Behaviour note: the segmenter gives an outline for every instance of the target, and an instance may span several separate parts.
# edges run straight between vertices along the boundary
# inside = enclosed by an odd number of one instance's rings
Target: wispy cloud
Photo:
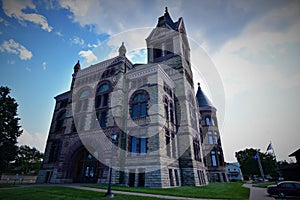
[[[42,15],[31,12],[30,13],[27,11],[31,10],[35,10],[36,6],[33,4],[31,0],[3,0],[2,2],[2,6],[5,14],[10,17],[16,18],[22,24],[27,21],[36,24],[41,25],[41,28],[46,31],[51,32],[53,28],[48,23],[46,18]],[[26,9],[26,12],[23,11]]]
[[[14,54],[19,55],[20,59],[23,60],[27,60],[32,58],[32,52],[30,51],[22,45],[16,42],[12,39],[8,40],[10,41],[4,41],[0,47],[0,52],[5,52]]]
[[[43,71],[44,69],[45,71],[47,67],[47,63],[44,61],[42,64]]]
[[[75,36],[71,39],[70,39],[73,44],[80,45],[84,45],[84,40],[79,38],[78,36]]]
[[[96,55],[90,50],[86,50],[88,51],[81,51],[77,54],[80,55],[82,57],[84,57],[87,61],[87,63],[89,63],[93,61],[96,61],[98,59]]]
[[[26,67],[25,70],[29,72],[31,72],[31,68],[30,67]]]
[[[63,35],[60,31],[58,31],[54,33],[56,34],[54,35],[60,36],[58,37],[63,37]]]

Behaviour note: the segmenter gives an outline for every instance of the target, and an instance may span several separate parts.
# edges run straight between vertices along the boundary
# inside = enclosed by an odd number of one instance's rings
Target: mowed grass
[[[274,182],[269,182],[265,183],[253,184],[254,188],[255,187],[265,188],[270,185],[275,185],[278,183]]]
[[[133,188],[117,186],[113,186],[112,189],[115,190],[133,192],[153,194],[157,194],[174,196],[187,197],[199,198],[222,199],[248,199],[249,197],[250,189],[243,187],[241,182],[233,182],[229,183],[210,183],[210,185],[197,187],[193,186],[188,186],[172,188]],[[91,186],[85,186],[87,187],[100,188],[105,189],[108,187],[101,185],[97,186],[96,184]]]
[[[9,188],[0,190],[0,199],[3,200],[29,200],[27,199],[34,200],[87,200],[85,199],[92,200],[101,200],[108,199],[104,197],[104,193],[77,189],[65,187],[53,186],[33,186],[31,187],[26,187],[22,188],[22,187]],[[158,198],[145,197],[131,196],[129,195],[115,194],[114,200],[163,200]]]

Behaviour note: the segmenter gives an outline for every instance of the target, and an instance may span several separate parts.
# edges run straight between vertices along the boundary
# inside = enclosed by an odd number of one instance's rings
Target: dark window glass
[[[137,93],[132,97],[131,106],[131,117],[134,119],[142,117],[146,117],[147,116],[147,112],[148,94],[146,92],[142,91],[141,91]]]
[[[132,135],[131,140],[131,148],[132,156],[136,156],[136,146],[137,144],[136,137],[133,137]]]

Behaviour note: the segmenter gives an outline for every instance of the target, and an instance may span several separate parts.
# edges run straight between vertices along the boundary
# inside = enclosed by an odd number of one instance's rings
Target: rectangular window
[[[176,186],[179,186],[179,182],[178,171],[177,169],[174,170],[175,178]]]
[[[136,137],[133,137],[132,135],[131,140],[131,153],[132,151],[131,155],[133,156],[136,156],[136,143],[137,145]]]
[[[209,144],[213,144],[213,139],[212,135],[209,135]]]
[[[169,176],[170,182],[170,186],[174,186],[173,172],[173,170],[171,169],[169,169]]]
[[[140,138],[140,153],[142,154],[146,154],[147,150],[146,145],[147,147],[147,139],[145,138]]]
[[[100,120],[100,127],[104,128],[105,126],[106,128],[106,121],[107,111],[101,111],[103,112],[99,112],[101,113]]]
[[[172,137],[172,157],[175,158],[177,157],[176,145],[176,141],[175,134],[173,131],[171,135]]]
[[[165,130],[166,134],[165,132],[166,147],[166,152],[167,156],[169,156],[170,158],[171,154],[170,156],[171,152],[170,149],[171,151],[170,146],[170,135],[169,130]]]

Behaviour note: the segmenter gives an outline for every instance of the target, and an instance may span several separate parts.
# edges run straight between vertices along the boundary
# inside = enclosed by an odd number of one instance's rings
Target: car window
[[[295,187],[299,189],[300,189],[300,183],[295,183]]]
[[[279,185],[281,186],[279,187],[286,188],[294,188],[294,185],[291,183],[283,183]]]

